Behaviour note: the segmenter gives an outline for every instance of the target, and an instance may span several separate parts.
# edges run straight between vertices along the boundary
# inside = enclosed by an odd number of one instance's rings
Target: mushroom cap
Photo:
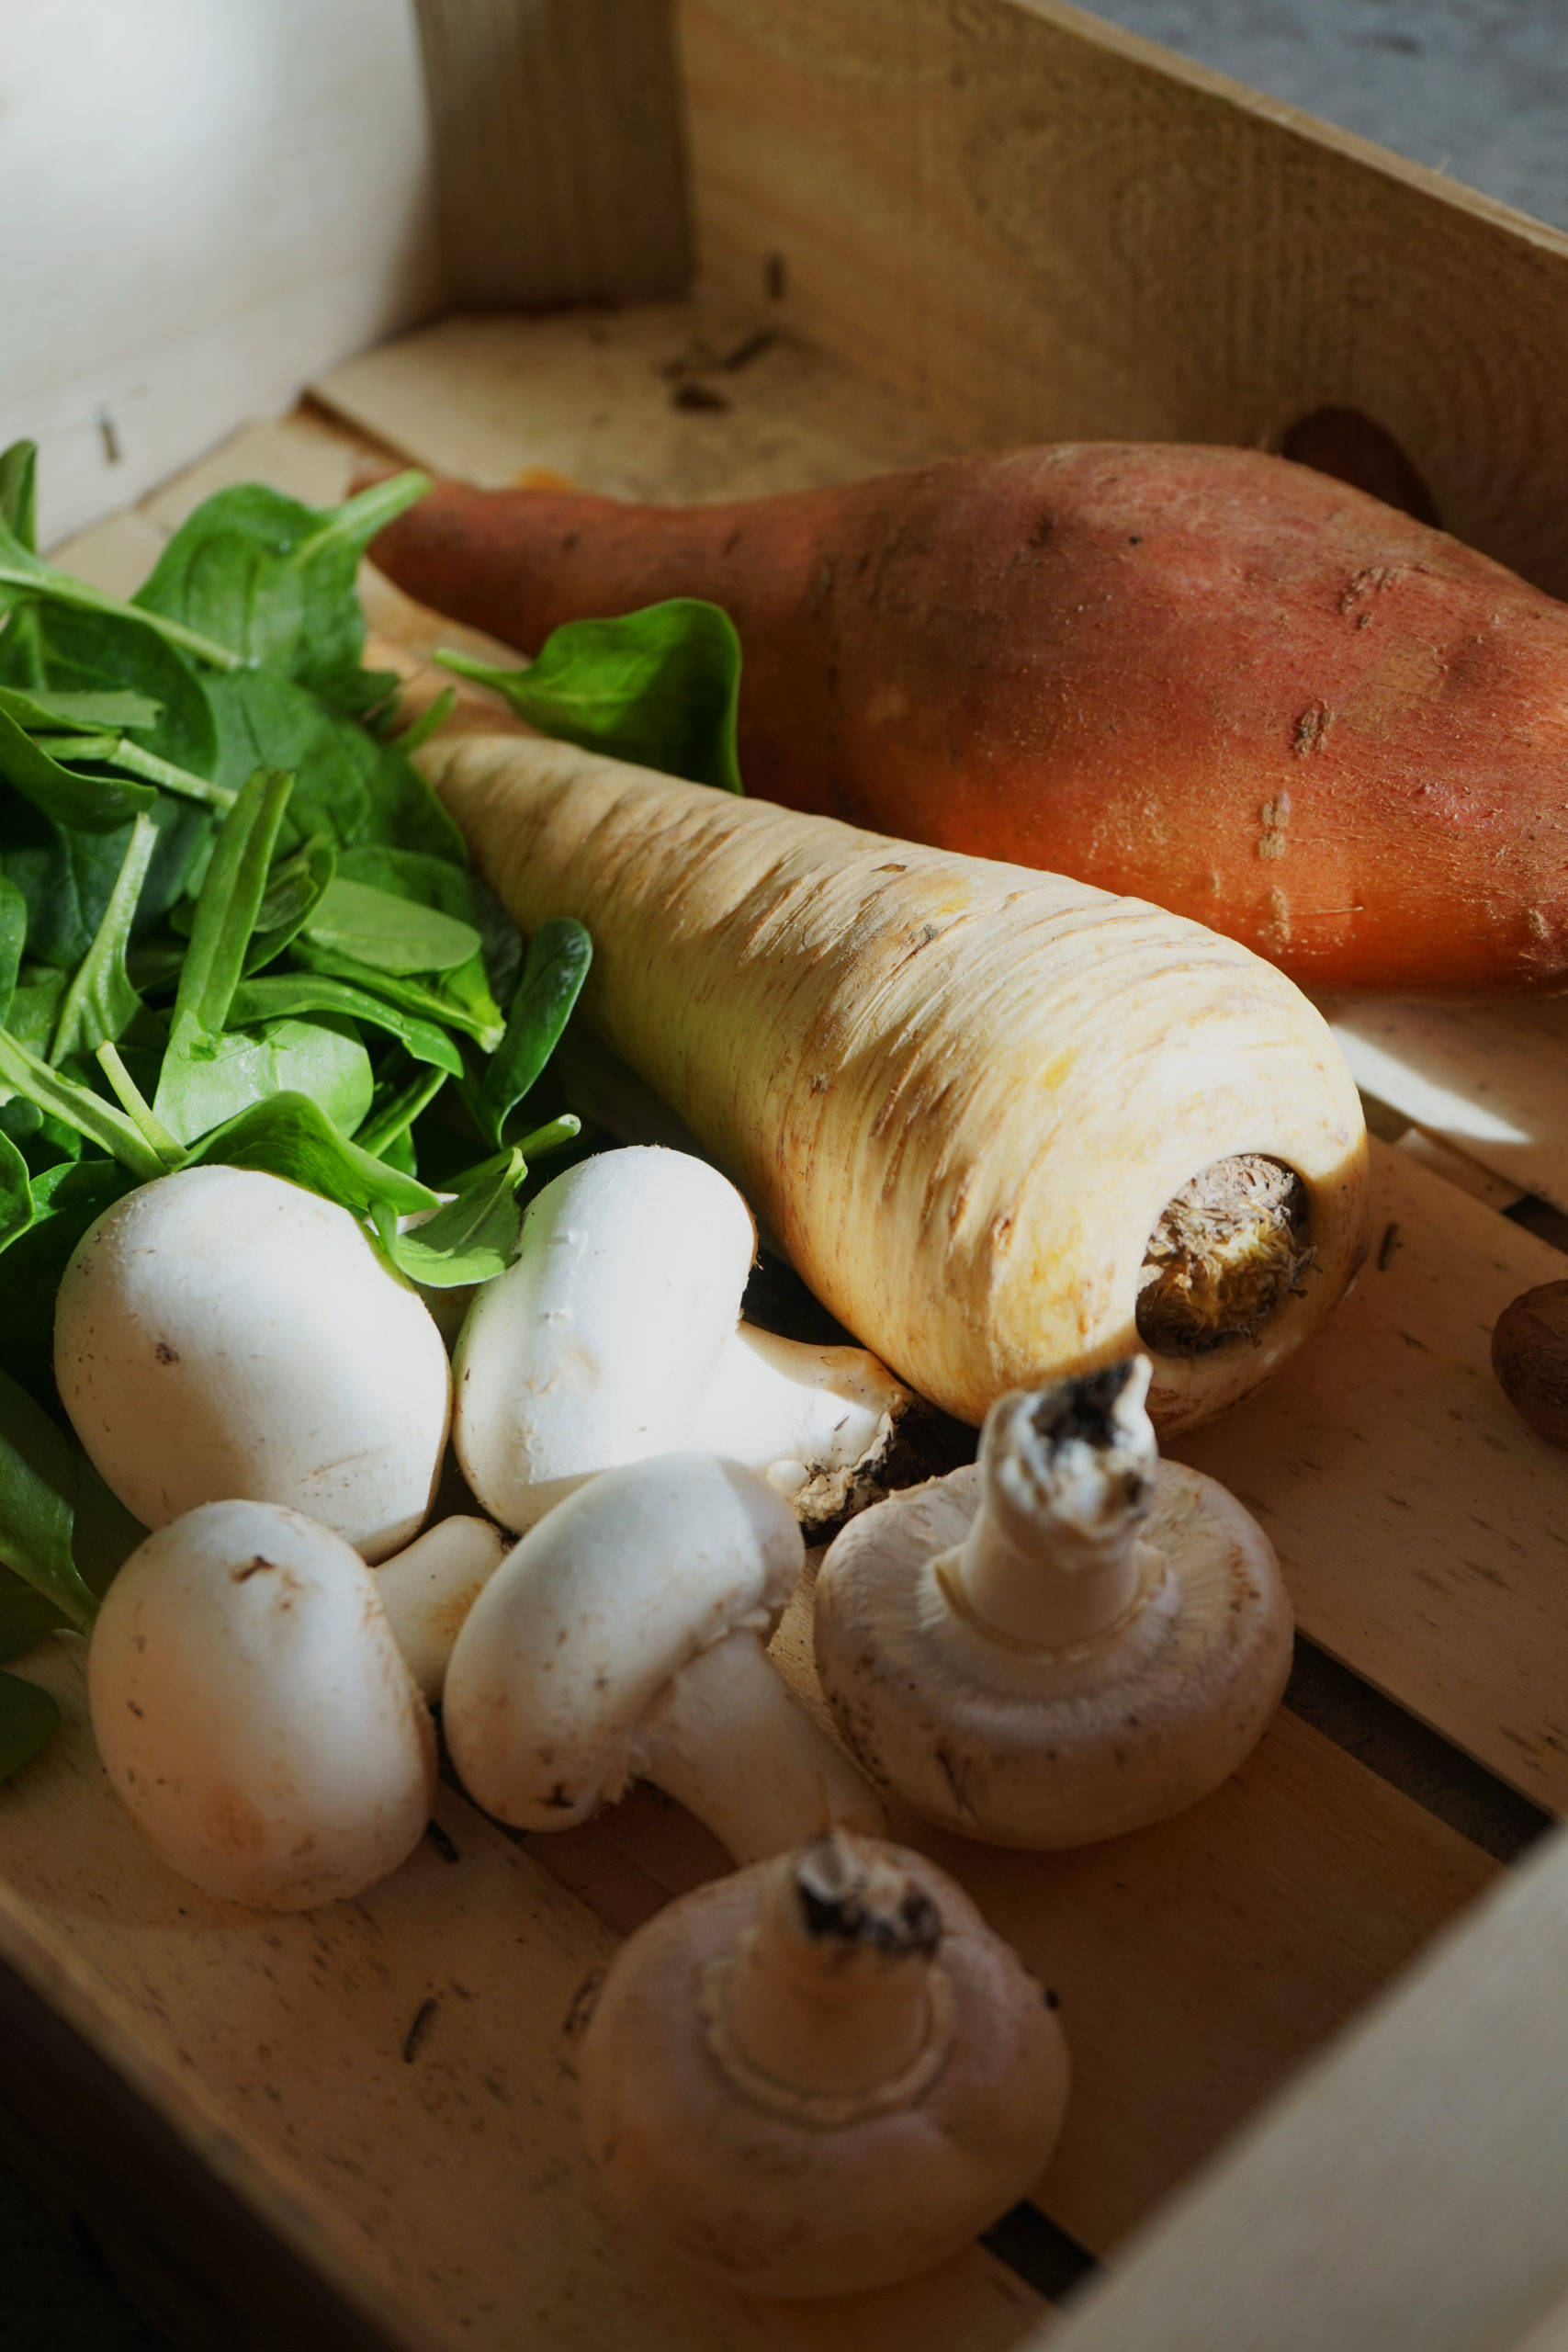
[[[746,2095],[717,2062],[699,2003],[705,1978],[756,1923],[777,1861],[761,1862],[674,1901],[634,1934],[611,1963],[578,2056],[584,2137],[614,2203],[626,2219],[711,2278],[752,2295],[801,2298],[862,2290],[913,2275],[953,2255],[1029,2191],[1048,2161],[1065,2111],[1070,2066],[1059,2020],[1039,1984],[952,1880],[921,1854],[881,1847],[933,1902],[943,1925],[937,1962],[952,1998],[953,2036],[940,2070],[913,2081],[908,2098],[832,2126]]]
[[[450,1415],[450,1373],[438,1330],[414,1289],[389,1267],[357,1221],[343,1207],[265,1172],[218,1165],[186,1169],[142,1186],[103,1213],[76,1246],[62,1281],[55,1316],[54,1364],[62,1402],[91,1459],[115,1494],[144,1524],[156,1529],[209,1501],[240,1497],[286,1505],[338,1532],[372,1561],[401,1547],[425,1521],[439,1473]]]
[[[412,1544],[377,1566],[378,1589],[399,1645],[427,1702],[438,1702],[453,1644],[476,1599],[509,1548],[506,1539],[488,1520],[456,1514],[427,1528]]]
[[[599,1153],[552,1180],[527,1208],[516,1261],[479,1290],[465,1321],[455,1355],[454,1445],[476,1498],[502,1524],[521,1532],[594,1472],[683,1448],[697,1407],[736,1329],[757,1238],[750,1212],[730,1182],[694,1155],[649,1145]]]
[[[457,1637],[443,1690],[444,1733],[464,1784],[483,1808],[514,1826],[551,1830],[572,1826],[622,1791],[633,1774],[630,1749],[637,1730],[681,1668],[740,1627],[770,1634],[802,1572],[804,1546],[791,1506],[753,1472],[709,1454],[671,1454],[604,1472],[558,1505],[522,1539],[485,1586]]]
[[[118,1794],[141,1829],[177,1871],[212,1894],[264,1907],[296,1910],[354,1894],[395,1869],[423,1835],[434,1788],[434,1742],[428,1711],[394,1641],[370,1568],[343,1538],[296,1512],[272,1504],[233,1499],[206,1504],[150,1536],[123,1565],[97,1615],[89,1650],[89,1695],[96,1745]]]
[[[1250,1753],[1277,1707],[1291,1667],[1293,1616],[1271,1546],[1257,1523],[1219,1483],[1183,1464],[1161,1459],[1140,1545],[1141,1589],[1135,1606],[1102,1635],[1056,1652],[999,1638],[955,1608],[934,1564],[964,1540],[980,1504],[980,1471],[973,1465],[886,1499],[851,1523],[829,1548],[815,1589],[815,1649],[821,1684],[845,1743],[874,1783],[896,1791],[923,1817],[971,1838],[1021,1848],[1066,1848],[1120,1835],[1180,1811],[1217,1787]]]

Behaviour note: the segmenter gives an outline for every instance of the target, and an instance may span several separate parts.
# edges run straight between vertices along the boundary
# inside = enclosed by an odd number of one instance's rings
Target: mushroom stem
[[[1142,1577],[1139,1530],[1153,1496],[1158,1448],[1144,1404],[1152,1370],[1146,1358],[1138,1358],[1008,1400],[988,1418],[981,1451],[982,1505],[964,1543],[937,1560],[935,1570],[954,1605],[991,1633],[1023,1645],[1056,1651],[1089,1641],[1119,1622],[1135,1603]]]
[[[817,1346],[784,1338],[742,1321],[727,1344],[684,1441],[693,1450],[715,1453],[753,1466],[808,1520],[832,1519],[850,1503],[858,1479],[875,1494],[874,1475],[887,1451],[897,1424],[912,1401],[911,1393],[867,1351],[845,1346]]]
[[[764,1894],[756,1923],[744,1937],[734,1961],[717,1962],[704,1988],[710,2050],[728,2073],[740,2072],[743,2090],[753,2073],[785,2093],[863,2101],[926,2078],[945,2041],[941,2012],[932,1999],[932,1964],[942,1939],[941,1917],[926,1891],[887,1855],[829,1834],[780,1860]]]
[[[740,1865],[772,1856],[840,1825],[880,1838],[888,1834],[886,1812],[855,1767],[796,1702],[772,1665],[755,1630],[737,1629],[702,1652],[682,1668],[629,1742],[628,1778],[650,1779],[710,1827]]]

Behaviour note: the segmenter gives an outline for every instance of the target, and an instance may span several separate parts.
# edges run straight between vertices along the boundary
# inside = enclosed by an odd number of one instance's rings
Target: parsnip
[[[1263,1311],[1242,1267],[1249,1307],[1202,1352],[1156,1355],[1150,1410],[1167,1432],[1208,1418],[1256,1386],[1313,1330],[1341,1295],[1363,1253],[1365,1136],[1356,1090],[1324,1022],[1293,985],[1246,949],[1182,918],[1049,875],[910,844],[676,781],[540,739],[468,737],[422,755],[483,871],[525,928],[568,912],[590,926],[596,949],[585,1002],[598,1032],[672,1108],[756,1204],[811,1287],[856,1336],[938,1405],[976,1424],[998,1395],[1133,1352],[1150,1236],[1175,1195],[1203,1172],[1258,1154],[1296,1172],[1308,1232]],[[1247,1225],[1248,1186],[1221,1183],[1200,1218],[1201,1274],[1213,1272],[1229,1216]]]

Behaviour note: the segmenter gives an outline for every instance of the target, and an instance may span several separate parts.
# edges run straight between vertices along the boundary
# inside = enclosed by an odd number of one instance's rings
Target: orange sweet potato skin
[[[582,494],[439,488],[375,543],[375,559],[421,599],[533,652],[556,624],[692,594],[726,605],[742,637],[741,763],[751,794],[965,852],[1034,865],[1151,899],[1236,937],[1316,989],[1463,992],[1568,987],[1568,608],[1449,537],[1324,475],[1256,452],[1199,446],[1081,444],[966,459],[840,488],[692,509],[639,507]]]

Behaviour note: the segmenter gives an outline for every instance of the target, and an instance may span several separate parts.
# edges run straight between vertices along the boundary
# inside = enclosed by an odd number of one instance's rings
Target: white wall
[[[411,0],[0,0],[0,446],[25,434],[40,442],[41,537],[45,545],[138,495],[249,417],[276,412],[310,375],[437,307],[439,283],[426,110]]]

